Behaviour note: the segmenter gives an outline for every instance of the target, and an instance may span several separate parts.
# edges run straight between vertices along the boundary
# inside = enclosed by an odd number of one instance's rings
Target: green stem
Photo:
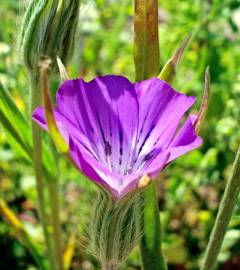
[[[158,27],[158,0],[135,0],[135,4],[134,27],[135,31],[134,42],[134,59],[136,75],[136,81],[140,81],[155,76],[159,74],[160,64],[159,62],[160,58],[159,42]]]
[[[152,183],[150,187],[144,192],[143,197],[143,205],[144,209],[143,218],[143,236],[141,242],[141,253],[142,269],[161,270],[166,270],[167,266],[165,262],[161,247],[161,227],[159,210],[157,202],[156,183]]]
[[[240,190],[240,147],[236,155],[235,160],[233,165],[232,174],[227,184],[220,206],[216,219],[214,226],[211,233],[209,242],[206,251],[201,268],[201,270],[210,270],[214,269],[215,264],[223,242],[231,217],[237,201]]]
[[[43,178],[42,159],[42,153],[41,134],[41,130],[39,126],[34,122],[32,122],[32,131],[33,149],[34,171],[35,169],[36,184],[38,203],[38,210],[41,224],[42,224],[44,236],[46,244],[46,251],[49,259],[50,269],[54,266],[54,262],[51,250],[51,246],[50,237],[47,227],[48,227],[46,209],[45,201],[44,182]],[[41,92],[39,88],[39,85],[36,80],[32,79],[31,84],[31,115],[37,106],[41,105]]]
[[[61,243],[61,232],[59,214],[59,205],[58,182],[58,177],[56,173],[52,172],[48,181],[48,186],[50,206],[50,211],[52,231],[52,238],[54,246],[54,250],[55,268],[57,270],[63,270],[63,265]],[[44,110],[49,132],[52,136],[54,140],[60,140],[60,150],[64,142],[61,136],[58,132],[54,118],[50,95],[49,86],[49,79],[50,63],[49,59],[45,59],[40,62],[40,92],[42,93],[43,97]],[[55,165],[59,164],[58,163],[57,158],[55,158]],[[67,151],[65,148],[61,151]]]
[[[63,270],[62,250],[61,243],[61,230],[59,214],[59,200],[58,183],[57,179],[52,179],[52,180],[49,184],[50,197],[51,213],[51,222],[53,229],[53,235],[55,250],[55,263],[57,267],[57,270]]]
[[[160,66],[159,61],[160,56],[158,28],[158,0],[135,0],[134,29],[135,29],[134,46],[134,57],[136,76],[136,80],[139,81],[158,75]],[[159,212],[156,191],[156,184],[152,184],[143,194],[143,218],[142,222],[143,226],[143,235],[140,246],[141,253],[142,269],[149,270],[167,270],[161,248],[161,229]]]

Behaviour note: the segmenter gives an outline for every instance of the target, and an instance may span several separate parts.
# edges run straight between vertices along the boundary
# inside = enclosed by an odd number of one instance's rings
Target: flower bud
[[[169,83],[171,83],[173,79],[176,75],[176,72],[177,66],[191,38],[192,34],[190,33],[184,40],[181,45],[169,60],[164,66],[159,75],[159,79],[163,80]]]
[[[20,38],[20,45],[22,61],[32,75],[37,73],[39,61],[44,55],[50,58],[54,64],[52,69],[56,70],[56,60],[57,56],[66,64],[72,54],[77,23],[78,19],[80,0],[32,0],[29,5],[25,13],[21,27]]]
[[[94,213],[89,228],[89,240],[90,245],[89,249],[92,254],[96,256],[99,260],[103,269],[116,269],[128,256],[133,248],[137,243],[141,235],[140,230],[141,213],[140,200],[140,193],[115,201],[109,196],[106,193],[100,192],[94,208]]]

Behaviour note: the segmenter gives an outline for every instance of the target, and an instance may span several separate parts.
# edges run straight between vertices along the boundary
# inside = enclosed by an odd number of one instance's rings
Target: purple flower
[[[139,181],[145,174],[154,180],[163,168],[176,158],[200,146],[203,140],[195,133],[194,126],[196,119],[195,115],[190,114],[180,129],[178,130],[181,121],[184,115],[193,104],[197,98],[179,93],[172,89],[170,85],[159,79],[155,78],[132,84],[125,77],[109,75],[98,77],[89,82],[85,82],[81,79],[64,81],[57,93],[57,105],[54,114],[58,129],[69,146],[70,154],[80,171],[93,181],[109,190],[115,198],[120,198],[138,187]],[[47,131],[43,108],[36,108],[32,118]]]

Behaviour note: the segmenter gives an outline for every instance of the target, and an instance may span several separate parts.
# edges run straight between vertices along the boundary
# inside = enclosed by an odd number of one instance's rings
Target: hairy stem
[[[51,247],[50,235],[47,228],[48,226],[46,209],[45,198],[45,194],[44,190],[45,190],[43,177],[42,158],[41,130],[40,127],[34,122],[32,122],[32,129],[33,151],[34,169],[35,173],[38,204],[38,210],[41,224],[42,224],[44,236],[46,244],[46,251],[49,259],[50,269],[54,264],[54,260]],[[32,79],[31,84],[31,115],[37,106],[39,106],[41,102],[41,92],[38,85],[37,80]]]
[[[240,147],[236,155],[235,160],[233,165],[232,174],[226,186],[225,190],[220,206],[216,219],[214,226],[211,233],[209,242],[206,251],[201,268],[201,270],[210,270],[214,269],[215,264],[223,242],[225,234],[236,204],[240,190]]]

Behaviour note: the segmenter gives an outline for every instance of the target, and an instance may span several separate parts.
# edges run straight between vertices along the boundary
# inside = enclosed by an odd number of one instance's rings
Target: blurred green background
[[[212,90],[208,114],[201,132],[204,142],[203,147],[179,159],[161,174],[159,184],[159,204],[163,226],[163,243],[164,251],[169,263],[169,269],[198,269],[200,260],[205,249],[223,191],[230,172],[235,153],[240,143],[240,0],[173,0],[169,1],[159,0],[159,25],[161,56],[161,66],[165,63],[189,31],[193,31],[193,39],[180,65],[174,87],[181,92],[197,96],[199,101],[194,109],[197,110],[203,93],[203,79],[206,66],[210,66]],[[133,43],[133,0],[84,0],[82,4],[74,58],[68,68],[71,77],[83,76],[87,81],[99,74],[122,74],[134,82]],[[36,208],[36,191],[32,168],[0,126],[0,194],[23,222],[31,235],[38,242],[39,248],[43,248],[43,241]],[[70,232],[74,231],[77,235],[76,246],[71,269],[97,269],[97,263],[86,251],[83,242],[87,220],[91,210],[94,189],[93,185],[79,176],[78,172],[61,159],[61,216],[63,233],[62,237],[65,242]],[[17,39],[23,10],[28,1],[7,0],[0,2],[0,80],[10,91],[20,109],[28,116],[29,87],[27,77],[20,63]],[[36,266],[30,254],[16,238],[14,230],[0,217],[0,269],[19,269],[35,270]],[[218,262],[218,269],[240,270],[240,202],[228,230]],[[135,249],[122,269],[140,269],[137,249]]]

